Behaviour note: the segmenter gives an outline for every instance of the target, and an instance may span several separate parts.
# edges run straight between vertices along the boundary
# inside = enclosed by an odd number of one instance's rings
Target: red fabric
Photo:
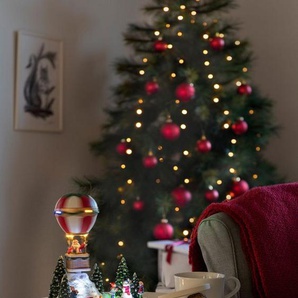
[[[294,183],[280,184],[253,188],[237,198],[233,200],[220,203],[214,203],[208,206],[199,218],[192,233],[189,254],[189,258],[193,271],[200,271],[204,270],[204,265],[200,248],[197,241],[197,232],[200,222],[205,218],[213,214],[220,212],[224,212],[232,218],[238,225],[240,229],[240,234],[243,250],[245,254],[251,271],[253,288],[256,297],[265,298],[298,297],[298,183]]]

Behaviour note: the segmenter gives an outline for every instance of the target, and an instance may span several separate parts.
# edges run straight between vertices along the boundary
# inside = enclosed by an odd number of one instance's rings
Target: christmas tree
[[[68,281],[67,274],[65,274],[62,280],[58,296],[56,297],[59,298],[70,298],[71,293],[70,291],[70,287]]]
[[[123,283],[130,280],[129,270],[127,265],[126,260],[124,257],[121,257],[121,259],[118,265],[116,272],[115,282],[118,289],[118,290],[116,293],[116,297],[121,297],[123,291],[122,290]]]
[[[144,280],[146,289],[151,286],[149,280],[156,281],[156,251],[146,248],[147,241],[152,239],[183,238],[189,236],[195,220],[209,203],[233,199],[254,186],[273,184],[281,181],[272,165],[265,159],[262,153],[272,135],[276,133],[277,128],[272,119],[272,101],[261,95],[250,75],[252,53],[246,40],[236,37],[237,25],[232,22],[227,12],[236,5],[234,0],[153,0],[144,10],[150,16],[147,23],[131,24],[123,37],[132,50],[131,57],[120,58],[114,65],[122,80],[113,90],[111,104],[106,110],[108,118],[100,134],[100,139],[91,144],[93,152],[103,158],[105,172],[99,177],[91,177],[79,182],[81,188],[87,192],[92,188],[92,195],[97,198],[101,213],[89,241],[90,252],[97,260],[106,262],[106,275],[112,279],[118,255],[124,254],[131,269]]]
[[[63,258],[61,255],[58,259],[53,275],[52,281],[50,287],[49,294],[49,298],[55,298],[58,296],[62,279],[65,274],[66,274],[66,270]]]
[[[133,297],[134,298],[138,298],[139,286],[139,279],[136,273],[137,272],[134,272],[132,277],[131,284],[131,293]]]
[[[104,292],[104,288],[103,281],[102,272],[101,272],[99,267],[97,263],[95,263],[93,269],[93,271],[90,277],[90,279],[95,285],[95,286],[100,293],[102,293]]]

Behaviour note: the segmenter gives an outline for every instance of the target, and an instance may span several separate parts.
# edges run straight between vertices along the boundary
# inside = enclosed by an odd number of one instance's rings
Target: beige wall
[[[112,64],[118,56],[126,53],[121,35],[129,23],[139,19],[139,9],[143,1],[134,0],[0,0],[0,98],[1,102],[0,117],[0,248],[0,298],[12,297],[37,298],[47,296],[50,282],[57,259],[66,249],[64,236],[53,215],[54,205],[60,196],[74,190],[71,178],[100,173],[100,163],[89,152],[88,143],[99,136],[99,125],[103,118],[102,105],[107,101],[111,86],[116,80],[112,70]],[[15,43],[14,36],[16,30],[24,30],[64,40],[64,131],[60,133],[21,132],[13,130],[14,66]]]
[[[253,79],[264,95],[273,99],[275,104],[274,110],[275,118],[282,128],[278,137],[272,139],[267,151],[266,156],[277,165],[281,174],[286,176],[287,181],[298,181],[298,160],[297,156],[298,148],[298,134],[297,130],[298,124],[298,61],[298,2],[295,0],[289,0],[283,3],[277,0],[238,0],[239,8],[233,14],[241,23],[240,37],[247,37],[250,41],[256,58],[253,69]]]
[[[70,178],[91,174],[97,174],[100,170],[100,164],[89,152],[87,143],[99,136],[99,126],[103,119],[102,106],[109,96],[110,86],[117,81],[111,66],[114,60],[126,53],[121,34],[127,28],[127,24],[138,20],[143,17],[139,9],[147,1],[132,0],[0,0],[0,96],[1,100],[0,119],[0,240],[0,298],[16,297],[35,298],[46,297],[53,269],[57,259],[65,250],[64,237],[52,214],[55,203],[60,196],[74,189]],[[277,121],[284,127],[278,139],[273,139],[267,153],[268,157],[277,164],[281,173],[288,176],[288,181],[298,180],[298,162],[296,158],[298,147],[296,128],[298,121],[297,115],[298,69],[297,57],[298,49],[298,1],[288,0],[283,6],[278,0],[238,0],[240,6],[232,15],[243,23],[238,37],[249,38],[256,57],[253,72],[254,83],[258,85],[264,95],[268,95],[276,102],[275,113]],[[13,131],[14,55],[15,51],[14,34],[18,30],[30,31],[64,40],[64,130],[60,134]]]

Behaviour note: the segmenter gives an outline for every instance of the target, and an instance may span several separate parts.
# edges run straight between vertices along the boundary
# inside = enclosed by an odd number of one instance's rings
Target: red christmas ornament
[[[240,85],[237,89],[237,93],[241,95],[250,95],[252,93],[252,89],[250,85],[244,84]]]
[[[148,95],[151,95],[155,93],[159,90],[159,86],[157,82],[153,81],[148,81],[150,82],[147,82],[145,86],[145,90]]]
[[[212,145],[210,141],[205,138],[207,137],[203,136],[202,137],[202,138],[196,142],[196,146],[198,151],[202,153],[206,153],[210,151],[211,151],[212,147]]]
[[[116,151],[121,155],[127,154],[126,153],[127,148],[128,150],[128,146],[126,142],[122,141],[116,146]]]
[[[163,124],[160,130],[160,131],[162,135],[166,140],[173,141],[179,138],[180,134],[180,129],[178,125],[174,123],[168,121],[164,124]]]
[[[156,157],[151,153],[151,155],[149,152],[149,155],[144,157],[143,160],[143,166],[146,168],[153,168],[157,165],[158,161]]]
[[[205,192],[205,196],[206,200],[210,202],[214,202],[218,200],[219,196],[219,194],[217,190],[214,189],[210,189]]]
[[[171,192],[172,197],[174,198],[175,204],[179,207],[183,207],[192,200],[192,196],[191,192],[186,189],[182,186],[180,186],[176,188]]]
[[[248,183],[244,180],[236,180],[235,182],[234,180],[232,187],[232,192],[236,195],[234,196],[238,196],[244,193],[249,190],[249,186]]]
[[[183,102],[187,102],[192,99],[195,95],[195,89],[193,85],[194,84],[185,83],[181,83],[181,84],[177,86],[175,93],[176,97]]]
[[[133,209],[136,211],[143,211],[145,203],[143,203],[145,202],[139,199],[137,199],[137,200],[133,202]]]
[[[240,135],[244,134],[248,129],[248,124],[243,120],[245,119],[241,118],[236,121],[236,122],[231,125],[232,129],[235,134]]]
[[[153,232],[154,238],[158,240],[168,240],[173,238],[174,230],[173,226],[170,224],[169,224],[167,219],[162,219],[160,223],[155,226]]]
[[[223,39],[219,37],[215,37],[211,39],[209,43],[212,49],[218,51],[223,49],[225,45],[225,43],[224,39]]]
[[[161,40],[157,40],[156,42],[155,40],[154,46],[154,50],[157,52],[163,52],[167,50],[168,48],[167,42],[166,44],[165,42]]]

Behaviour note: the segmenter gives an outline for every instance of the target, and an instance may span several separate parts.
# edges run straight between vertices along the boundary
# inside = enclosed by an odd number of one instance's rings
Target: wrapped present
[[[189,243],[184,241],[160,240],[162,241],[149,241],[147,244],[148,248],[157,249],[158,251],[158,277],[163,287],[168,288],[174,288],[174,274],[181,272],[185,272],[192,271],[188,259]]]

